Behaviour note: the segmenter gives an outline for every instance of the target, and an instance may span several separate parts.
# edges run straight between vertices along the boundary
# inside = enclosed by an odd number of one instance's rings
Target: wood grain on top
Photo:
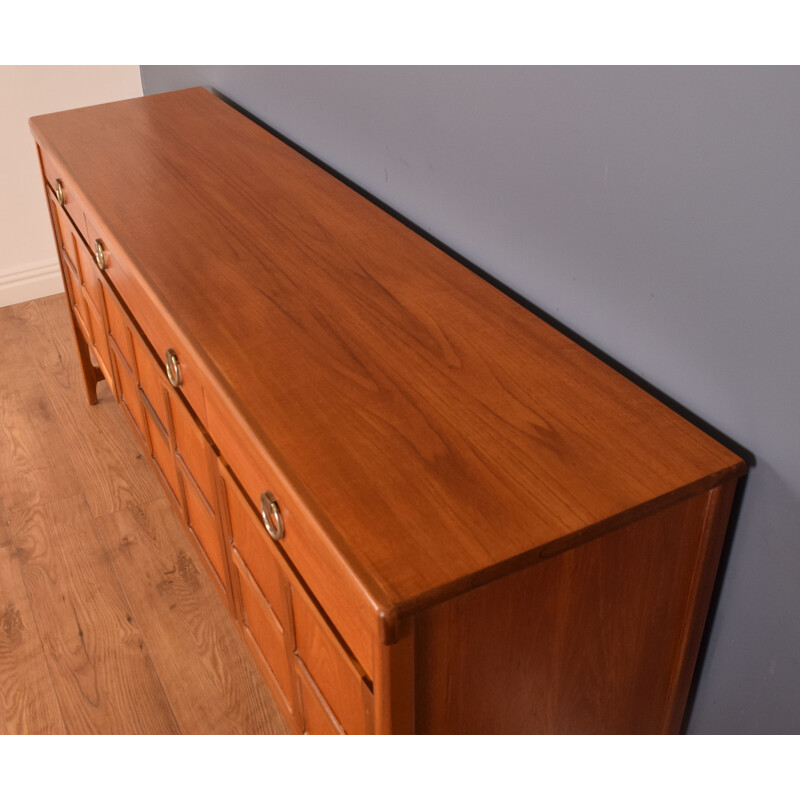
[[[83,194],[88,214],[103,224],[167,314],[194,345],[201,365],[235,405],[381,608],[408,609],[610,528],[745,468],[733,454],[386,213],[203,89],[193,89],[33,118],[33,134]]]

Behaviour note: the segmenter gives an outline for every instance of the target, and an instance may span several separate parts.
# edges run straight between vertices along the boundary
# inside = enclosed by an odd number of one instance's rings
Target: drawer
[[[306,733],[314,735],[342,735],[344,731],[323,698],[307,671],[299,664],[298,671],[299,687]]]
[[[195,356],[185,337],[171,324],[141,283],[123,255],[112,251],[111,261],[104,274],[124,302],[153,351],[157,354],[160,372],[166,377],[165,357],[168,349],[174,351],[178,361],[180,381],[176,391],[183,397],[201,422],[206,426],[206,415],[204,393],[204,378]]]
[[[222,468],[221,473],[224,500],[232,544],[249,571],[282,627],[286,629],[289,616],[286,610],[284,590],[285,579],[283,570],[279,564],[275,545],[267,536],[262,523],[230,476]]]
[[[303,590],[298,585],[292,583],[292,604],[295,628],[296,654],[302,663],[297,667],[301,671],[305,668],[341,727],[347,734],[362,734],[371,733],[373,729],[373,695],[356,664],[345,651]]]
[[[63,202],[59,203],[66,211],[77,229],[84,238],[88,238],[88,231],[86,222],[85,209],[83,202],[78,198],[73,189],[72,181],[56,163],[49,154],[40,150],[43,173],[53,197],[58,204],[58,191],[60,185],[61,197]]]
[[[239,588],[241,622],[247,637],[263,659],[262,668],[278,687],[282,696],[281,701],[290,709],[294,708],[292,687],[293,679],[292,665],[285,639],[285,631],[275,616],[271,605],[267,602],[247,567],[235,551],[233,551],[232,566],[235,571]]]
[[[279,542],[280,549],[288,557],[368,675],[373,675],[373,639],[379,632],[377,608],[345,562],[322,533],[288,484],[280,476],[271,459],[245,431],[245,427],[235,408],[210,389],[206,393],[206,406],[208,417],[208,431],[218,447],[222,457],[243,488],[251,506],[260,510],[262,493],[269,490],[276,497],[284,524],[284,536]]]

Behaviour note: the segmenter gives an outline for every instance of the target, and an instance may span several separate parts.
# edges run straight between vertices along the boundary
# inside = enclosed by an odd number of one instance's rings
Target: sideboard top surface
[[[35,117],[30,124],[36,138],[67,173],[166,313],[191,341],[201,363],[229,398],[382,608],[411,609],[608,530],[744,470],[739,458],[385,212],[205,90],[198,88]]]

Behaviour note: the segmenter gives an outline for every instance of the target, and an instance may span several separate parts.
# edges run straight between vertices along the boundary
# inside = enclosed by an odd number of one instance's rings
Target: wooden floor
[[[89,407],[79,380],[77,358],[63,294],[0,309],[0,733],[199,734],[287,733],[286,727],[223,606],[105,384],[101,384],[99,404]]]

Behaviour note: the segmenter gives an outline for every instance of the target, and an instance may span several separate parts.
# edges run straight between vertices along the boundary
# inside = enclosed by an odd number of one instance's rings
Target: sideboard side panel
[[[688,686],[676,692],[676,675],[691,677],[697,648],[686,644],[702,626],[707,609],[707,595],[698,592],[698,575],[714,572],[720,548],[708,546],[709,535],[723,533],[730,506],[730,494],[719,504],[715,489],[679,503],[638,522],[456,598],[419,615],[416,626],[417,726],[418,733],[677,733]]]

